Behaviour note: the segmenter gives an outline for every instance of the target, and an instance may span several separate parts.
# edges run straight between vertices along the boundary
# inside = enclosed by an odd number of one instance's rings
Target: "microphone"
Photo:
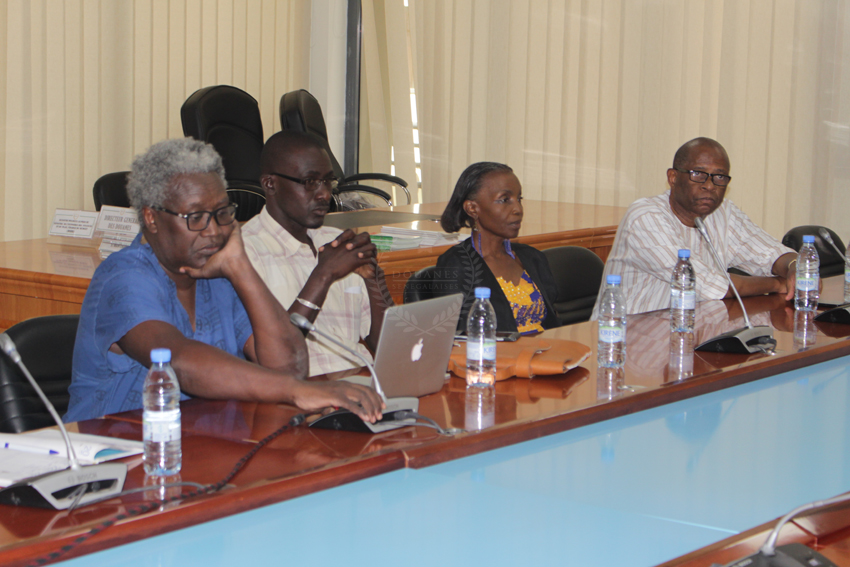
[[[371,432],[376,433],[415,424],[415,420],[410,417],[409,412],[418,412],[418,398],[412,397],[406,397],[386,398],[373,365],[363,356],[355,350],[350,348],[331,335],[319,329],[304,316],[297,313],[290,313],[290,320],[296,327],[319,335],[361,360],[370,372],[374,389],[380,395],[386,406],[381,420],[373,424],[362,420],[353,413],[345,409],[340,409],[321,417],[309,425],[312,427],[351,431]]]
[[[825,322],[843,324],[850,324],[850,303],[843,304],[829,309],[817,315],[814,320],[820,322]],[[832,247],[845,261],[845,267],[850,266],[850,261],[836,244],[826,228],[821,227],[818,232],[822,239],[829,243]]]
[[[66,447],[70,468],[61,471],[48,473],[20,481],[0,491],[0,503],[18,506],[31,506],[61,510],[86,504],[94,500],[107,499],[121,492],[127,473],[127,466],[122,463],[105,463],[94,465],[80,466],[67,431],[55,408],[26,367],[12,340],[7,333],[1,333],[0,338],[0,349],[18,366],[48,410],[59,428]]]
[[[821,227],[818,232],[822,239],[829,243],[839,256],[843,258],[846,265],[850,265],[850,260],[846,257],[845,252],[841,251],[832,238],[827,229]]]
[[[825,500],[812,502],[798,507],[794,509],[779,520],[764,542],[759,551],[754,554],[728,564],[724,567],[753,567],[757,566],[794,567],[808,567],[815,565],[822,567],[835,567],[834,563],[819,553],[800,543],[793,543],[777,547],[776,543],[781,529],[792,519],[802,512],[850,500],[850,492]]]
[[[742,310],[746,327],[723,333],[698,345],[695,350],[700,351],[749,354],[760,352],[772,352],[776,345],[772,329],[767,326],[753,326],[748,315],[738,291],[714,247],[701,217],[695,217],[695,223],[696,227],[708,246],[717,266],[725,276]]]

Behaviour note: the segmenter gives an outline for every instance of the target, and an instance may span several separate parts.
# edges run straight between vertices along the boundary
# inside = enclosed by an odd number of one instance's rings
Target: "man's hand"
[[[238,222],[234,222],[232,231],[225,245],[218,251],[208,258],[204,266],[198,269],[186,266],[181,268],[181,272],[186,274],[195,279],[203,279],[226,278],[230,281],[232,276],[237,275],[244,269],[244,262],[249,262],[246,254],[241,236],[241,230]]]
[[[329,275],[332,281],[336,281],[359,269],[372,264],[377,252],[376,246],[372,244],[368,233],[364,232],[356,235],[351,229],[347,229],[332,242],[318,249],[318,264],[316,269]]]
[[[357,384],[345,382],[300,382],[298,389],[293,398],[293,403],[298,407],[307,411],[316,411],[331,407],[340,407],[350,410],[363,420],[373,423],[380,419],[385,405],[376,392],[371,388]]]
[[[786,282],[787,288],[785,297],[786,301],[790,301],[794,299],[795,295],[796,287],[796,272],[789,269],[789,274]],[[818,287],[819,293],[822,292],[823,284],[823,279],[819,277],[818,282]]]
[[[785,285],[785,300],[788,301],[793,300],[794,298],[796,287],[796,272],[792,270],[789,270],[788,277],[784,279],[780,277],[780,281],[784,281]]]
[[[372,261],[357,268],[354,272],[359,275],[368,282],[376,279],[380,276],[383,277],[384,273],[381,267],[377,263],[377,259],[373,257]]]

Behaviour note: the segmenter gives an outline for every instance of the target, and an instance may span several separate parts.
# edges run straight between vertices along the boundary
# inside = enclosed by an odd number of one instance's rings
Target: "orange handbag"
[[[577,342],[560,339],[550,339],[524,335],[514,342],[497,342],[496,373],[496,381],[503,380],[513,377],[530,378],[535,376],[563,374],[581,364],[591,353],[591,348]],[[466,377],[466,344],[453,347],[449,362],[449,370],[460,377]]]

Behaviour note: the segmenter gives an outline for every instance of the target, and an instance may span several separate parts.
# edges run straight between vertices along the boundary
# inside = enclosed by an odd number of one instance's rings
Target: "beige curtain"
[[[226,83],[242,88],[258,99],[267,135],[279,128],[277,109],[280,95],[290,90],[309,87],[310,0],[0,0],[0,207],[0,239],[15,240],[46,236],[55,208],[94,209],[91,192],[94,181],[104,173],[128,169],[133,156],[158,140],[182,136],[179,107],[199,87]]]
[[[391,165],[395,165],[395,174],[407,181],[412,194],[415,198],[416,179],[410,95],[410,68],[409,64],[406,9],[401,1],[389,0],[362,0],[362,34],[361,99],[359,172],[391,173]],[[394,193],[394,202],[401,203],[407,202],[401,195]]]
[[[733,180],[728,196],[777,238],[789,228],[803,224],[825,224],[850,241],[850,79],[850,2],[831,0],[602,0],[411,0],[406,10],[402,0],[384,0],[382,12],[386,29],[400,30],[409,22],[412,58],[410,67],[417,96],[422,155],[422,188],[426,201],[446,200],[460,172],[473,161],[488,160],[506,162],[516,169],[528,198],[620,206],[667,189],[664,173],[678,145],[698,135],[714,137],[726,146],[731,158]],[[376,72],[409,87],[406,73],[374,67],[381,57],[364,58],[364,89],[371,90]],[[377,35],[387,53],[403,52],[408,45]],[[397,131],[395,114],[377,126]],[[392,106],[401,87],[383,89]]]

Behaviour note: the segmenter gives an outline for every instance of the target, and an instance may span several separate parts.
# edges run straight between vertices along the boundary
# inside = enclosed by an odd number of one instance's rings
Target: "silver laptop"
[[[451,351],[463,300],[463,293],[391,307],[385,311],[383,325],[376,352],[374,365],[377,376],[387,397],[419,397],[439,391],[444,383]],[[371,376],[350,376],[345,380],[366,385],[371,385]]]

